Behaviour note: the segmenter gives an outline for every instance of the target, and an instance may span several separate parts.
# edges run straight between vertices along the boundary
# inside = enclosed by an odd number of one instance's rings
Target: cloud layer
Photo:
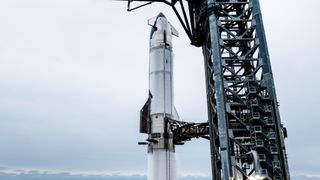
[[[145,180],[148,178],[144,175],[127,174],[126,175],[119,173],[94,174],[82,173],[58,172],[48,171],[22,170],[5,168],[0,168],[0,179],[3,180],[53,180],[51,179],[58,180],[130,180]],[[205,176],[187,175],[189,176],[183,176],[178,179],[182,180],[211,180],[211,177]],[[320,176],[293,176],[291,180],[320,180]]]

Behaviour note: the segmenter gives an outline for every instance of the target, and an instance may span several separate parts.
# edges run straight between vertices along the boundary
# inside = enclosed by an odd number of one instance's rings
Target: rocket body
[[[173,70],[172,39],[172,35],[178,35],[177,31],[173,27],[167,20],[161,12],[155,19],[153,18],[148,21],[149,25],[151,25],[150,44],[149,69],[149,89],[152,96],[151,106],[151,110],[150,115],[164,115],[172,117],[172,119],[175,114],[175,109],[173,103]]]
[[[168,125],[167,118],[178,120],[178,116],[173,103],[173,66],[172,43],[172,35],[178,36],[178,32],[174,28],[167,20],[161,12],[158,16],[149,20],[148,24],[152,26],[151,30],[150,39],[149,73],[149,98],[145,106],[142,108],[141,113],[140,132],[148,134],[148,180],[177,180],[176,169],[173,136]]]

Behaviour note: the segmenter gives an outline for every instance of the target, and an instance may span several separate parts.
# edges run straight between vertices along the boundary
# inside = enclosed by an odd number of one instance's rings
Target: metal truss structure
[[[186,122],[178,121],[170,119],[167,119],[169,125],[172,133],[173,133],[174,137],[173,136],[173,141],[175,145],[183,145],[186,141],[190,141],[193,138],[204,138],[209,140],[210,139],[209,132],[209,127],[208,122],[202,123],[198,123]]]
[[[183,0],[151,0],[146,3],[163,2],[172,7],[193,45],[198,47],[202,46],[205,66],[208,112],[208,123],[187,123],[168,120],[174,134],[175,144],[181,144],[185,141],[195,137],[209,138],[211,151],[212,180],[229,180],[234,179],[238,180],[253,179],[290,180],[284,140],[288,133],[281,123],[273,78],[260,8],[259,0],[189,0],[185,1],[188,5],[188,12],[185,8]],[[136,9],[131,7],[132,0],[128,1],[128,10]],[[180,8],[180,14],[177,8],[178,4]]]

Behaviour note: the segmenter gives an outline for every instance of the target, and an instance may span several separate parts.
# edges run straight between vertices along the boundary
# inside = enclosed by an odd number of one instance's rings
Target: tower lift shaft
[[[174,0],[170,1],[164,0],[128,0],[128,11],[156,2],[161,2],[171,6],[187,34],[192,45],[203,48],[206,81],[209,135],[211,154],[212,180],[227,180],[234,179],[238,180],[255,179],[290,180],[289,171],[284,140],[287,135],[287,131],[281,123],[273,78],[260,7],[259,0]],[[133,1],[145,1],[145,4],[131,8]],[[183,139],[182,135],[187,133],[180,133],[178,138]],[[187,3],[188,10],[185,9],[184,3]],[[175,132],[183,132],[177,128]],[[176,6],[180,7],[180,14]],[[191,129],[200,127],[192,127],[188,124]]]

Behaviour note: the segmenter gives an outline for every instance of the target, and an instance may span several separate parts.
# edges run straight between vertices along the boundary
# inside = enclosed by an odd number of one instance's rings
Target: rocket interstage
[[[158,16],[148,20],[148,23],[151,27],[150,41],[149,72],[149,96],[148,100],[141,110],[140,125],[140,132],[148,134],[148,180],[177,180],[175,160],[175,146],[173,142],[173,134],[170,129],[167,119],[180,120],[173,104],[174,100],[173,95],[173,66],[172,43],[172,36],[178,36],[177,30],[169,23],[164,15],[161,12]]]

